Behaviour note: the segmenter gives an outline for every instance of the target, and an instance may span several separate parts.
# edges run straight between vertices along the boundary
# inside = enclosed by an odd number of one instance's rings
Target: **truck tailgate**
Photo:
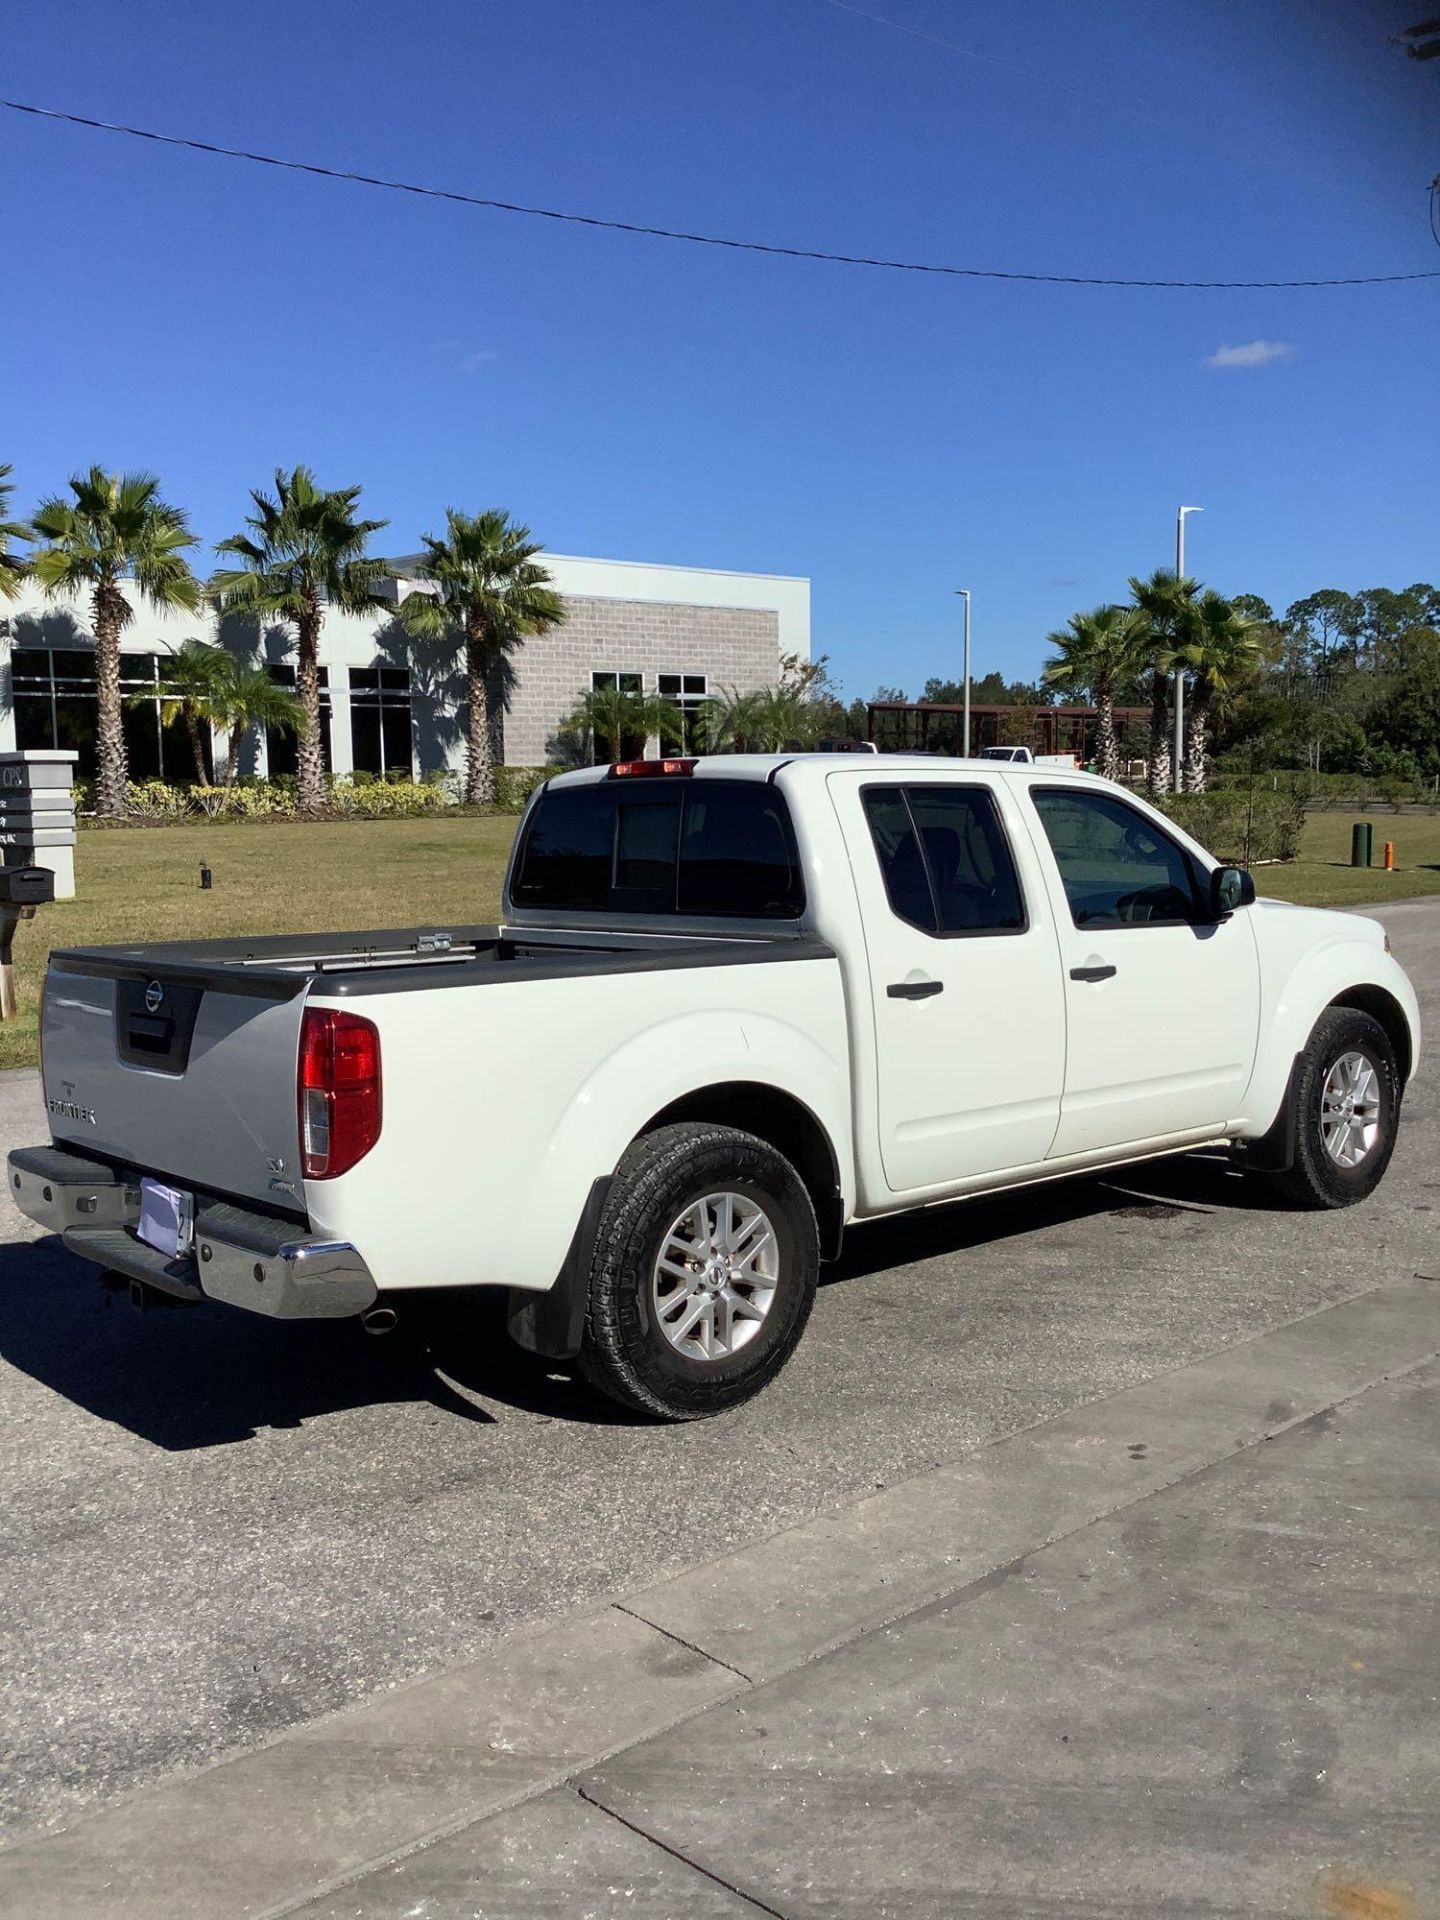
[[[98,952],[53,954],[42,1009],[43,1091],[53,1137],[79,1151],[108,1155],[179,1184],[303,1214],[296,1091],[299,1038],[308,979],[304,973],[181,966],[140,958],[133,964]]]

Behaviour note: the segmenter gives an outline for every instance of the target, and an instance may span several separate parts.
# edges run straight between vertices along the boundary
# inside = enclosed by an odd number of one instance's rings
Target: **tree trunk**
[[[229,739],[224,783],[227,789],[233,789],[238,769],[238,757],[245,729],[242,723],[232,728]]]
[[[308,595],[305,611],[298,624],[297,675],[297,693],[303,709],[297,752],[299,812],[303,815],[314,817],[323,811],[326,798],[320,725],[318,646],[323,615],[318,599],[313,593]]]
[[[485,629],[478,617],[471,614],[467,616],[465,636],[467,684],[467,757],[466,802],[473,807],[493,803],[493,773],[490,750],[490,726],[485,654]]]
[[[1208,784],[1208,715],[1205,697],[1197,690],[1193,691],[1187,716],[1186,739],[1186,790],[1192,792],[1204,792]]]
[[[197,715],[193,707],[186,703],[182,709],[186,728],[195,762],[197,783],[202,786],[207,785],[207,776],[205,766],[202,739]]]
[[[1150,726],[1151,736],[1147,767],[1147,797],[1155,804],[1170,790],[1172,763],[1167,726],[1169,685],[1167,673],[1157,670],[1152,673]]]
[[[1114,713],[1113,690],[1108,684],[1102,683],[1096,687],[1097,726],[1096,731],[1096,765],[1099,776],[1115,782],[1119,777],[1119,752],[1114,730]]]
[[[120,636],[124,603],[114,579],[106,577],[96,587],[93,603],[96,651],[97,703],[97,767],[96,812],[103,818],[123,818],[126,812],[127,754],[122,722],[120,684]]]

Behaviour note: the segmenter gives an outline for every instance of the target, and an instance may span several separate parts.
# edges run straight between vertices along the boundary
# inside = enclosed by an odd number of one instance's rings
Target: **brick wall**
[[[654,691],[658,673],[705,674],[710,691],[732,686],[748,691],[775,684],[778,675],[779,623],[775,611],[567,597],[568,621],[554,633],[530,641],[514,656],[515,682],[504,726],[504,758],[507,765],[541,765],[551,757],[551,743],[559,723],[591,683],[592,671],[642,673],[645,690]]]

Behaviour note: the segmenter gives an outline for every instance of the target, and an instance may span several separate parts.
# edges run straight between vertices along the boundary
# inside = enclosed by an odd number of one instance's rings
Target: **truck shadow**
[[[416,1296],[394,1334],[369,1339],[354,1321],[277,1323],[219,1305],[135,1313],[120,1295],[106,1294],[92,1268],[49,1239],[0,1245],[0,1358],[88,1412],[166,1450],[185,1451],[231,1444],[354,1408],[415,1403],[483,1427],[495,1421],[481,1401],[571,1423],[623,1425],[638,1419],[591,1388],[570,1363],[543,1360],[515,1348],[506,1332],[504,1295],[498,1291]],[[1221,1212],[1272,1204],[1220,1156],[1190,1155],[1095,1178],[1075,1179],[1033,1189],[1018,1206],[1014,1194],[879,1220],[849,1234],[841,1261],[821,1271],[826,1286],[1107,1213],[1180,1209]]]
[[[473,1423],[490,1424],[493,1417],[438,1375],[423,1345],[399,1335],[369,1339],[354,1321],[279,1323],[217,1305],[134,1312],[122,1295],[106,1293],[93,1266],[70,1255],[57,1238],[0,1245],[0,1358],[86,1410],[166,1450],[182,1451],[246,1441],[264,1429],[295,1427],[324,1415],[373,1404],[419,1402]]]
[[[821,1285],[833,1284],[979,1246],[991,1246],[1053,1227],[1107,1214],[1217,1213],[1282,1210],[1285,1205],[1258,1180],[1243,1177],[1224,1151],[1183,1154],[1119,1169],[1107,1175],[1072,1176],[975,1200],[950,1202],[850,1228],[840,1260],[821,1270]]]

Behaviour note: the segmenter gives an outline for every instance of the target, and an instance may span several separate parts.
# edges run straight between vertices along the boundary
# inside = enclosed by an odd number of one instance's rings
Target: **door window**
[[[1194,924],[1208,919],[1196,866],[1190,855],[1135,807],[1105,794],[1039,786],[1031,789],[1031,797],[1055,857],[1076,928],[1088,929],[1160,924]]]
[[[986,788],[919,784],[909,787],[867,787],[864,791],[865,810],[891,907],[899,918],[936,937],[1013,933],[1025,930],[1026,918],[1018,877],[992,795]]]

